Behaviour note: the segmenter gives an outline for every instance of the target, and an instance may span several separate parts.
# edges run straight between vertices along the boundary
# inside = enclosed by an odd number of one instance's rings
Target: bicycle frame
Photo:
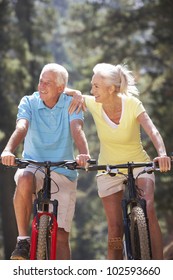
[[[149,228],[146,207],[146,200],[139,195],[137,187],[135,183],[135,179],[133,173],[133,168],[144,167],[144,172],[153,172],[154,170],[158,170],[156,163],[151,162],[143,163],[145,162],[139,163],[129,162],[125,164],[113,165],[97,165],[89,166],[87,170],[92,171],[102,170],[103,174],[108,174],[112,176],[119,174],[123,175],[127,178],[124,182],[126,191],[122,200],[122,207],[123,221],[125,240],[125,250],[126,258],[130,260],[134,259],[132,251],[131,236],[131,222],[132,222],[130,217],[131,213],[137,215],[139,220],[139,213],[135,212],[140,208],[142,212],[143,222],[146,226],[145,231],[145,236],[148,241],[148,252],[147,256],[152,257],[151,249],[151,245],[149,233]],[[119,169],[127,169],[127,174],[120,172],[119,173]],[[104,169],[107,172],[103,172]],[[134,239],[133,242],[134,244]]]
[[[30,260],[34,260],[37,259],[38,244],[39,230],[39,224],[42,218],[48,217],[48,221],[46,218],[46,225],[42,223],[42,229],[50,231],[46,237],[50,238],[49,257],[50,260],[55,260],[56,258],[57,233],[58,227],[57,217],[58,211],[58,200],[51,200],[51,167],[63,167],[72,170],[78,169],[85,170],[87,168],[79,166],[75,160],[64,160],[56,162],[47,161],[41,162],[36,162],[38,161],[16,158],[15,159],[15,166],[9,166],[7,167],[20,168],[26,168],[29,164],[40,167],[45,167],[45,172],[44,183],[39,196],[34,202],[33,211],[33,217],[31,229],[31,233],[30,256]],[[91,159],[87,161],[88,165],[97,163],[95,159]],[[53,210],[51,213],[49,207],[51,205],[53,206]],[[40,259],[44,259],[42,254]],[[39,243],[42,250],[42,244]],[[45,253],[43,249],[42,253]],[[0,161],[1,164],[1,158]],[[42,243],[42,238],[41,241]]]

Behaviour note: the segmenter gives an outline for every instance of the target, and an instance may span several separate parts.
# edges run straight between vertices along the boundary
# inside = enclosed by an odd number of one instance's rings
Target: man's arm
[[[15,155],[13,154],[16,149],[21,142],[22,142],[26,135],[28,130],[28,126],[29,124],[28,120],[24,119],[20,119],[16,124],[16,128],[10,138],[8,142],[1,155],[1,160],[3,164],[8,165],[14,165],[14,163]]]
[[[80,166],[85,166],[88,159],[90,159],[88,144],[86,138],[85,134],[83,130],[83,121],[81,120],[73,120],[70,125],[71,127],[71,133],[74,140],[76,146],[79,152],[79,154],[76,158],[77,161]]]

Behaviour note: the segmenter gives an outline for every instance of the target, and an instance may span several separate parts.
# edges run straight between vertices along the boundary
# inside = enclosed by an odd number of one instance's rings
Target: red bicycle
[[[38,193],[36,198],[34,201],[33,213],[33,217],[31,231],[30,259],[31,260],[55,260],[56,258],[57,229],[58,229],[57,217],[58,209],[58,200],[51,200],[51,167],[60,167],[67,168],[72,170],[79,169],[85,170],[85,168],[78,166],[76,160],[65,160],[56,162],[46,161],[42,162],[38,162],[33,160],[28,160],[16,158],[14,167],[23,168],[27,167],[29,165],[34,168],[37,167],[36,172],[41,169],[44,174],[44,180],[42,189]],[[96,160],[89,160],[88,163],[94,164]],[[53,210],[50,211],[50,206],[53,205]]]

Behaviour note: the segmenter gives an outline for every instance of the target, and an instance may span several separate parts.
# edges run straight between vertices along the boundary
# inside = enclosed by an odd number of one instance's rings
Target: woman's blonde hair
[[[119,92],[126,95],[130,95],[134,94],[137,95],[140,93],[135,85],[135,80],[133,76],[131,71],[128,70],[127,65],[119,65],[121,64],[115,65],[104,63],[98,63],[93,69],[94,74],[99,74],[102,78],[106,79],[106,83],[109,85],[115,85],[115,86],[120,88]]]

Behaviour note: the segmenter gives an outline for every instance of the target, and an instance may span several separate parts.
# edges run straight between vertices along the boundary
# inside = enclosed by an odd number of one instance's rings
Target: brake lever
[[[27,160],[26,161],[24,160],[18,159],[20,158],[15,158],[15,162],[17,166],[19,169],[23,169],[27,167],[29,164]]]
[[[75,161],[67,161],[64,166],[68,169],[71,170],[75,170],[77,166],[77,162]]]
[[[96,160],[94,159],[90,159],[88,160],[87,161],[87,162],[84,168],[86,172],[87,170],[87,173],[89,169],[88,168],[93,165],[96,164]]]

